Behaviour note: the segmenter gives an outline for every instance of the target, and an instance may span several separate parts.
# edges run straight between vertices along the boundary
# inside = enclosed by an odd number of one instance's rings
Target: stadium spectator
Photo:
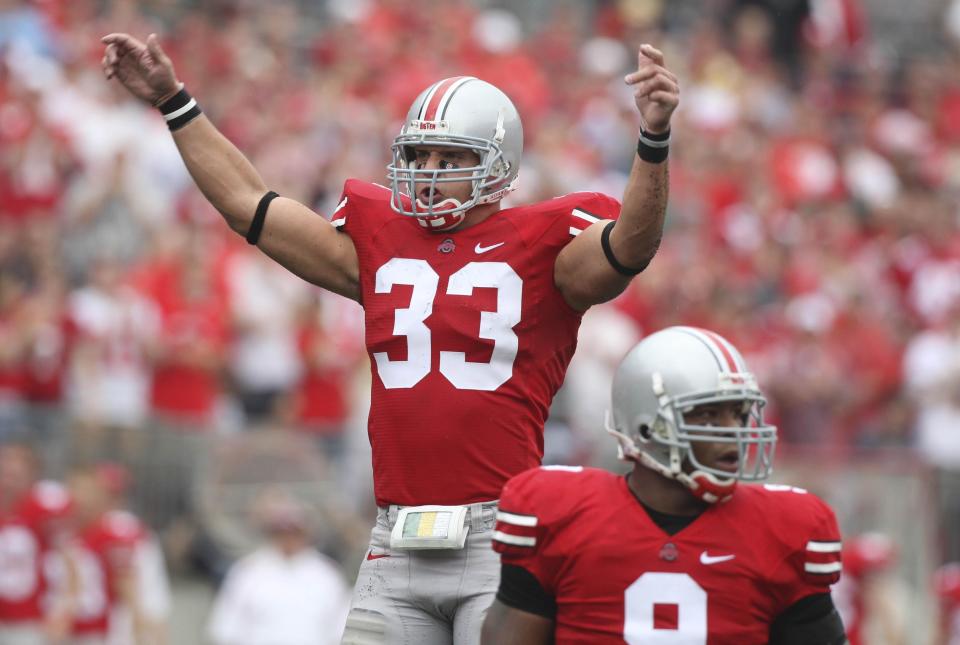
[[[937,568],[932,578],[932,586],[937,600],[938,610],[938,620],[933,641],[937,645],[960,645],[960,563],[954,562],[949,562]]]
[[[737,348],[713,332],[689,327],[672,327],[649,335],[629,352],[617,369],[612,388],[612,423],[607,427],[619,442],[621,456],[634,464],[626,478],[603,470],[564,466],[535,468],[512,479],[504,486],[493,545],[502,556],[500,589],[484,624],[483,642],[492,645],[567,643],[722,642],[810,643],[840,645],[846,642],[843,624],[831,600],[830,587],[840,576],[841,541],[833,510],[809,492],[788,486],[738,486],[739,481],[763,482],[771,472],[777,428],[765,424],[761,411],[766,402]]]
[[[337,565],[311,547],[311,528],[307,509],[297,499],[280,489],[267,489],[255,503],[255,518],[266,539],[264,544],[238,561],[231,567],[215,601],[208,628],[209,637],[214,645],[331,645],[340,642],[349,604],[349,589]]]
[[[152,369],[150,399],[151,414],[141,459],[137,463],[136,498],[145,518],[155,530],[166,530],[175,520],[192,521],[196,479],[208,457],[224,396],[230,337],[226,291],[218,281],[218,272],[226,254],[200,224],[173,226],[147,261],[139,266],[133,281],[141,292],[147,295],[158,311],[159,328],[148,349]]]
[[[26,298],[24,282],[12,271],[13,267],[6,265],[0,273],[0,436],[5,441],[16,439],[23,431],[22,426],[25,420],[24,408],[22,363],[26,348],[26,331],[23,324],[23,304]]]
[[[843,577],[833,589],[834,600],[846,627],[849,645],[907,645],[909,641],[906,625],[906,609],[910,593],[896,575],[898,549],[889,536],[881,533],[873,532],[857,535],[845,541],[842,554],[843,566]]]
[[[92,268],[89,284],[70,295],[69,314],[78,329],[71,362],[70,389],[71,412],[75,423],[75,443],[71,452],[75,463],[92,463],[98,458],[109,458],[129,463],[138,455],[143,438],[142,426],[148,417],[151,370],[149,360],[150,346],[155,339],[159,321],[157,308],[128,284],[121,264],[104,257]]]
[[[337,336],[341,330],[327,310],[336,308],[336,303],[324,293],[312,294],[298,314],[298,343],[304,366],[303,372],[288,401],[290,424],[302,432],[315,438],[321,450],[333,466],[339,464],[345,455],[347,422],[351,414],[353,403],[354,374],[360,361],[359,350]]]
[[[26,405],[26,425],[32,432],[24,438],[31,443],[44,464],[44,476],[58,476],[63,473],[67,458],[66,449],[68,424],[64,406],[65,388],[75,333],[75,327],[69,317],[66,306],[66,291],[62,277],[54,266],[50,272],[36,283],[24,304],[23,322],[26,333],[22,367],[23,398]],[[41,251],[48,257],[54,252],[55,241]]]
[[[502,482],[543,457],[543,423],[573,352],[582,311],[618,296],[655,255],[661,237],[667,198],[667,160],[670,118],[680,99],[676,77],[664,67],[663,54],[651,45],[641,45],[635,70],[626,76],[642,126],[622,204],[600,193],[576,193],[538,204],[501,210],[500,200],[513,189],[521,160],[523,130],[517,109],[500,89],[470,76],[441,79],[419,94],[393,144],[393,162],[387,167],[393,189],[349,179],[329,223],[295,200],[275,197],[243,154],[214,127],[183,88],[154,33],[144,42],[116,32],[103,38],[105,77],[118,79],[136,98],[161,107],[187,166],[201,190],[234,229],[297,276],[365,305],[367,349],[376,364],[369,421],[379,519],[357,581],[350,615],[358,620],[379,615],[389,641],[477,643],[482,618],[492,597],[496,559],[489,547],[492,514]],[[249,256],[249,269],[233,281],[235,298],[257,293],[281,278],[262,256]],[[246,308],[247,315],[283,316],[283,302]],[[421,578],[433,600],[426,607],[415,588]],[[361,627],[347,619],[347,640]],[[418,550],[439,548],[439,556],[426,557]],[[263,374],[265,355],[253,368]]]
[[[232,330],[235,338],[230,358],[230,371],[248,423],[257,424],[276,420],[279,416],[279,402],[282,394],[292,389],[301,377],[303,370],[302,358],[297,345],[297,315],[307,296],[307,285],[262,254],[252,250],[246,250],[230,258],[226,274]]]

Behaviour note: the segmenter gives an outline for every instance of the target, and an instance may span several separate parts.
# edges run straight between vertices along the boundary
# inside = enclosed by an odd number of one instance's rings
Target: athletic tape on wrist
[[[670,135],[670,129],[661,134],[650,133],[641,130],[637,147],[637,155],[644,161],[657,164],[661,163],[667,159],[669,151]]]
[[[181,89],[172,97],[157,107],[167,122],[168,127],[172,131],[178,130],[194,119],[202,113],[202,111],[194,98],[181,86]]]

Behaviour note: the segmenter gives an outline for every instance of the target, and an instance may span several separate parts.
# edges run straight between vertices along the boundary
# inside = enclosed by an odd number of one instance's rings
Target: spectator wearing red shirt
[[[138,482],[138,499],[149,512],[149,520],[155,526],[164,527],[175,518],[190,516],[192,512],[192,491],[196,473],[207,457],[217,410],[223,394],[223,374],[229,341],[224,294],[216,285],[212,257],[201,232],[181,230],[182,236],[169,257],[162,257],[144,271],[141,282],[160,312],[160,331],[151,348],[152,375],[150,397],[151,415],[150,432]]]
[[[25,402],[30,434],[27,438],[42,457],[45,474],[52,476],[62,474],[66,462],[67,422],[63,404],[64,388],[72,344],[75,337],[75,328],[66,311],[65,290],[61,284],[56,283],[41,286],[32,293],[25,304],[24,313],[26,332],[22,369],[23,396]]]
[[[0,440],[11,438],[21,432],[24,420],[23,397],[24,376],[22,363],[26,345],[26,333],[22,319],[22,306],[25,299],[25,286],[21,280],[16,277],[9,266],[0,266]]]
[[[196,245],[189,242],[171,266],[157,269],[163,275],[165,292],[153,294],[161,313],[160,334],[152,350],[153,372],[150,400],[153,418],[163,424],[173,426],[182,431],[204,431],[209,428],[222,390],[222,376],[228,339],[223,296],[214,289],[210,264]]]
[[[304,368],[302,376],[290,399],[290,414],[293,424],[302,432],[316,438],[323,453],[334,463],[343,455],[348,420],[351,413],[353,378],[361,359],[358,349],[344,346],[344,336],[341,329],[332,328],[332,321],[327,309],[336,305],[318,292],[303,306],[298,331],[298,343],[302,353]]]

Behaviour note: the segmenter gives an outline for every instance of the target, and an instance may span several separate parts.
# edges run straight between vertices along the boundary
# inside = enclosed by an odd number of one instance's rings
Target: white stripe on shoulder
[[[577,472],[581,472],[584,470],[584,466],[557,465],[547,465],[539,467],[541,470],[550,471]]]
[[[572,215],[579,218],[584,220],[592,224],[593,223],[600,221],[601,218],[590,214],[580,209],[574,208],[572,211]]]
[[[504,523],[522,527],[535,527],[538,523],[538,519],[536,516],[515,514],[498,510],[496,514],[496,520]]]
[[[839,553],[842,549],[842,543],[838,541],[808,541],[805,550],[816,553]]]
[[[494,531],[492,539],[501,543],[513,546],[517,546],[532,547],[536,545],[536,537],[517,536],[498,531]]]
[[[570,227],[569,230],[570,235],[575,236],[576,236],[583,232],[583,230],[574,227]]]
[[[839,562],[825,563],[812,563],[806,562],[804,568],[807,573],[822,574],[836,573],[841,571],[843,565]]]
[[[331,217],[340,211],[348,202],[348,196],[344,196],[344,197],[331,214]],[[345,223],[346,219],[347,218],[344,217],[340,218],[331,220],[331,224],[336,228],[341,228]]]

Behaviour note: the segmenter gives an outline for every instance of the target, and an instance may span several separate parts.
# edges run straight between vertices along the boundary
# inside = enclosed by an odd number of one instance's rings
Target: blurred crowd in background
[[[780,429],[784,455],[809,445],[844,460],[877,448],[918,455],[951,491],[960,461],[960,2],[926,2],[913,8],[939,27],[923,47],[895,47],[891,25],[876,25],[868,0],[656,0],[518,3],[373,1],[0,0],[0,443],[31,443],[42,459],[44,475],[58,478],[109,460],[129,472],[128,505],[157,533],[174,572],[202,571],[219,582],[234,558],[258,542],[250,511],[264,486],[281,483],[324,518],[315,542],[353,570],[372,506],[363,432],[368,376],[360,307],[304,284],[230,232],[191,184],[161,117],[100,75],[101,36],[109,32],[158,33],[182,80],[217,126],[249,156],[271,188],[329,215],[348,176],[382,183],[390,144],[413,97],[437,78],[468,73],[497,84],[517,103],[527,135],[518,191],[507,201],[520,204],[583,189],[622,195],[639,125],[624,76],[643,41],[657,45],[681,81],[681,106],[674,119],[668,225],[658,257],[621,298],[586,315],[578,351],[547,427],[548,461],[611,463],[612,445],[601,431],[612,369],[630,345],[650,331],[681,322],[716,329],[742,349],[770,399],[768,413]],[[960,559],[960,509],[942,493],[938,560]]]

